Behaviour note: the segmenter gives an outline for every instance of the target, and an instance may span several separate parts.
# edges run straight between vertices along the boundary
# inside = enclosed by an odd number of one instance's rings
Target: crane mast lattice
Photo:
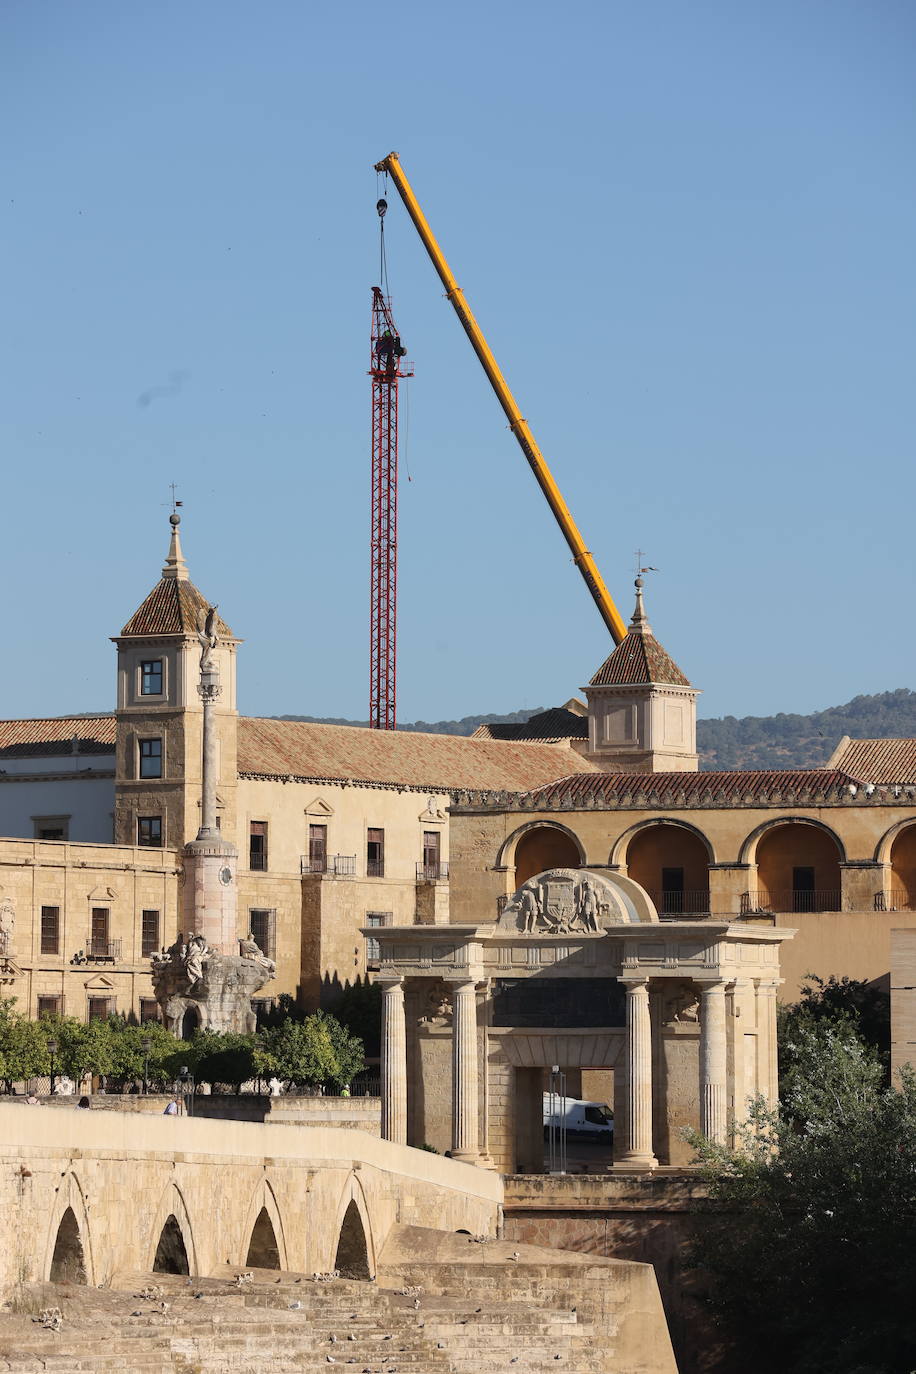
[[[370,692],[369,727],[394,730],[396,726],[397,541],[398,511],[398,380],[412,376],[392,315],[390,301],[377,286],[373,290],[371,339],[372,423],[371,571],[370,622]]]

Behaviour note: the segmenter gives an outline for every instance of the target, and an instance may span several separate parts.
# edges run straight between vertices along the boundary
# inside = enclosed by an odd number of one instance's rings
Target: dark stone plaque
[[[594,1027],[623,1027],[625,1023],[626,992],[623,985],[614,978],[532,978],[525,979],[496,979],[492,986],[492,1025],[500,1027],[519,1027],[556,1029]]]

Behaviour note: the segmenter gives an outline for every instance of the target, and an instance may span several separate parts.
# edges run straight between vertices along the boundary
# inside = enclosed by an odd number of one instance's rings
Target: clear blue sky
[[[156,580],[167,546],[168,483],[178,482],[191,575],[241,637],[240,706],[246,713],[366,716],[368,688],[369,300],[378,275],[375,160],[396,148],[613,593],[629,618],[636,547],[658,568],[647,595],[656,634],[703,693],[701,716],[809,710],[914,682],[914,359],[916,355],[916,8],[906,0],[777,0],[440,6],[188,0],[7,0],[0,11],[3,309],[0,434],[4,462],[2,715],[60,714],[114,703],[114,635]],[[609,649],[605,630],[394,192],[388,222],[390,283],[397,320],[415,365],[401,506],[400,719],[428,719],[562,702],[585,682]]]

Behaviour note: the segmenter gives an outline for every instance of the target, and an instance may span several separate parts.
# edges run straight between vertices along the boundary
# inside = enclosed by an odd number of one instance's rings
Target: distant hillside
[[[762,769],[818,766],[824,764],[843,735],[863,738],[916,737],[916,692],[902,687],[892,692],[858,696],[848,703],[808,715],[780,713],[770,717],[723,718],[698,721],[697,733],[702,769]],[[481,724],[524,722],[544,707],[512,713],[468,716],[458,720],[401,724],[399,730],[469,736]],[[368,725],[366,721],[288,715],[279,718],[345,725]]]

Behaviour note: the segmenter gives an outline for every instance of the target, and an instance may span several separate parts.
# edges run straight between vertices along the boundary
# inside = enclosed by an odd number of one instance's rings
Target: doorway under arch
[[[516,845],[515,856],[515,880],[517,888],[533,876],[553,868],[579,868],[582,862],[579,849],[574,839],[563,831],[551,826],[536,826],[523,834]]]
[[[78,1224],[72,1207],[68,1206],[63,1214],[59,1225],[50,1268],[49,1280],[54,1283],[70,1283],[87,1284],[87,1279],[83,1247]]]
[[[351,1199],[346,1210],[341,1228],[334,1266],[342,1277],[365,1280],[369,1280],[370,1273],[367,1242],[362,1220],[356,1201]]]
[[[186,1010],[183,1016],[181,1026],[181,1037],[183,1041],[190,1041],[200,1028],[200,1014],[198,1009],[193,1006],[189,1006]]]
[[[916,910],[916,824],[901,831],[894,839],[890,854],[891,877],[890,884],[891,890],[888,905],[895,910]]]
[[[253,1228],[245,1265],[252,1267],[277,1270],[281,1269],[279,1248],[275,1231],[266,1207],[262,1207]]]
[[[627,875],[647,890],[660,915],[681,916],[709,913],[709,848],[699,835],[683,826],[675,824],[651,824],[638,830],[630,841],[626,851]]]
[[[174,1214],[170,1214],[162,1228],[153,1265],[154,1272],[175,1274],[188,1276],[190,1271],[187,1253],[182,1232]]]
[[[828,831],[818,826],[797,821],[788,821],[769,830],[758,840],[756,852],[758,870],[757,905],[776,912],[797,913],[841,910],[841,853],[838,843]]]

